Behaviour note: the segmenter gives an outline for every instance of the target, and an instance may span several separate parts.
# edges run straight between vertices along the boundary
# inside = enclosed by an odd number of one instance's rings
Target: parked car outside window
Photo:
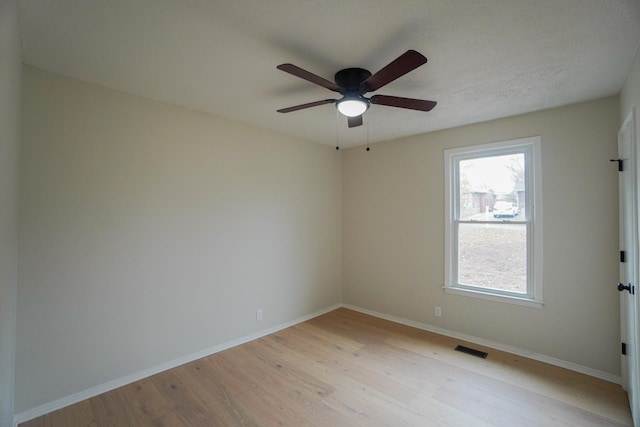
[[[497,201],[493,208],[493,215],[495,218],[504,217],[515,217],[518,213],[518,207],[514,204],[510,202],[504,201]]]

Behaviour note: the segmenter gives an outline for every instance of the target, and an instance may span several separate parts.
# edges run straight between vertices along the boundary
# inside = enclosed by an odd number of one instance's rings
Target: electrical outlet
[[[442,310],[440,306],[435,306],[435,310],[434,310],[436,318],[437,317],[441,317],[442,315]]]
[[[256,310],[256,321],[259,321],[263,319],[263,310],[260,308]]]

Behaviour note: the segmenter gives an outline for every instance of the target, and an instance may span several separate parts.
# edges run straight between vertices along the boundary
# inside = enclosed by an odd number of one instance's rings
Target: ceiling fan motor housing
[[[340,93],[345,94],[350,93],[357,93],[362,95],[362,91],[361,84],[372,75],[370,71],[360,68],[349,68],[338,71],[335,75],[335,82],[341,89]]]

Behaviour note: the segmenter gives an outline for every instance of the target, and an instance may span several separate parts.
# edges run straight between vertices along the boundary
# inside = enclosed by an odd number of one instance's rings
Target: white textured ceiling
[[[619,93],[640,43],[640,2],[634,0],[167,0],[18,0],[24,63],[127,92],[218,115],[322,143],[347,147],[396,138],[603,97]],[[365,115],[365,126],[348,129],[331,104],[286,114],[277,113],[276,109],[332,97],[336,94],[276,69],[276,65],[289,62],[330,80],[338,69],[357,66],[375,72],[410,48],[420,51],[430,62],[374,93],[434,100],[439,104],[429,113],[373,105]]]

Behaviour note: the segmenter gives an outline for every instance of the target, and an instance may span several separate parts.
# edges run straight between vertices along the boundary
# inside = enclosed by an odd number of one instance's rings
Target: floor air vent
[[[478,350],[467,347],[461,345],[457,345],[455,349],[457,351],[458,351],[482,358],[486,358],[488,355],[488,353]]]

